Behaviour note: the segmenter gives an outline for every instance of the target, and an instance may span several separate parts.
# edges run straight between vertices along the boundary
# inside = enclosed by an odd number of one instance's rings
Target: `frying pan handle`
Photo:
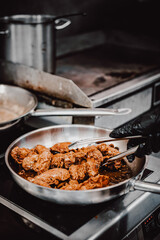
[[[137,190],[150,192],[155,193],[160,193],[160,184],[156,183],[154,183],[143,181],[138,180],[136,181],[135,181],[133,185],[133,189]]]
[[[48,116],[86,116],[84,117],[91,116],[97,116],[114,115],[123,115],[127,114],[131,112],[131,109],[127,108],[119,109],[109,109],[101,108],[87,109],[83,108],[69,109],[61,109],[54,108],[56,109],[41,109],[35,110],[35,111],[31,113],[31,116],[39,117]]]

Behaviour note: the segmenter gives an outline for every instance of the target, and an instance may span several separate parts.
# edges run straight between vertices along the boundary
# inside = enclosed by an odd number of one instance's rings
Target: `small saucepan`
[[[2,131],[8,129],[12,127],[19,122],[22,118],[26,117],[35,116],[39,117],[42,116],[83,116],[87,117],[88,116],[119,115],[128,114],[131,110],[127,108],[123,109],[108,109],[102,108],[88,109],[84,108],[64,109],[43,109],[35,110],[38,102],[36,96],[30,92],[22,88],[13,86],[0,84],[0,131]]]

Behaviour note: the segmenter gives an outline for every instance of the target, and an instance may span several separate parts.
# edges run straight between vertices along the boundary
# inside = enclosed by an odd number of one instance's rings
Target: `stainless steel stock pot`
[[[64,28],[68,26],[71,22],[71,21],[63,17],[59,18],[51,15],[25,15],[21,14],[17,15],[7,16],[0,18],[0,31],[1,53],[1,58],[5,59],[6,61],[10,61],[14,63],[18,63],[26,65],[46,72],[53,73],[55,72],[56,42],[56,31]]]

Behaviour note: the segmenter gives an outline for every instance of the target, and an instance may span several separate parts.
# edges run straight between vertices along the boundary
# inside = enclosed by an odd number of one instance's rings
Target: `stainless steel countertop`
[[[132,80],[122,83],[116,86],[99,93],[98,93],[91,97],[93,104],[94,107],[102,106],[102,105],[107,103],[107,104],[111,102],[127,95],[127,94],[131,94],[141,89],[145,88],[150,85],[153,84],[159,80],[160,80],[160,70],[155,70],[153,71],[152,71],[139,77],[137,77]]]

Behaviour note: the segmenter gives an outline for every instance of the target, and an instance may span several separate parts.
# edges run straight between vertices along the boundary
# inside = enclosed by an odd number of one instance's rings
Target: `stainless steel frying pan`
[[[100,128],[92,126],[84,125],[60,125],[56,126],[44,128],[31,132],[22,136],[13,142],[8,148],[6,152],[5,157],[6,164],[12,176],[18,185],[22,187],[26,191],[31,194],[41,199],[62,204],[78,204],[82,205],[87,204],[94,204],[99,203],[110,200],[119,196],[125,194],[130,191],[136,189],[160,193],[160,186],[156,184],[144,182],[139,180],[147,163],[147,158],[136,158],[131,164],[126,160],[132,171],[133,177],[115,185],[103,188],[88,190],[73,191],[48,188],[37,185],[26,180],[21,177],[16,173],[14,161],[10,157],[10,153],[13,147],[17,146],[22,147],[31,148],[38,144],[41,144],[47,147],[51,147],[55,143],[67,141],[73,142],[84,138],[109,137],[110,130]],[[126,150],[127,146],[127,140],[123,141],[115,141],[114,144],[115,146],[119,147],[120,151]]]
[[[37,99],[35,95],[28,91],[22,88],[13,86],[0,84],[0,131],[3,130],[7,129],[18,123],[23,117],[35,116],[39,117],[40,116],[94,116],[117,115],[121,115],[128,114],[132,110],[127,108],[123,109],[110,109],[101,108],[89,109],[85,108],[63,109],[53,109],[55,110],[49,109],[40,109],[34,110],[37,106]],[[5,115],[5,116],[8,115],[8,118],[1,118]]]

